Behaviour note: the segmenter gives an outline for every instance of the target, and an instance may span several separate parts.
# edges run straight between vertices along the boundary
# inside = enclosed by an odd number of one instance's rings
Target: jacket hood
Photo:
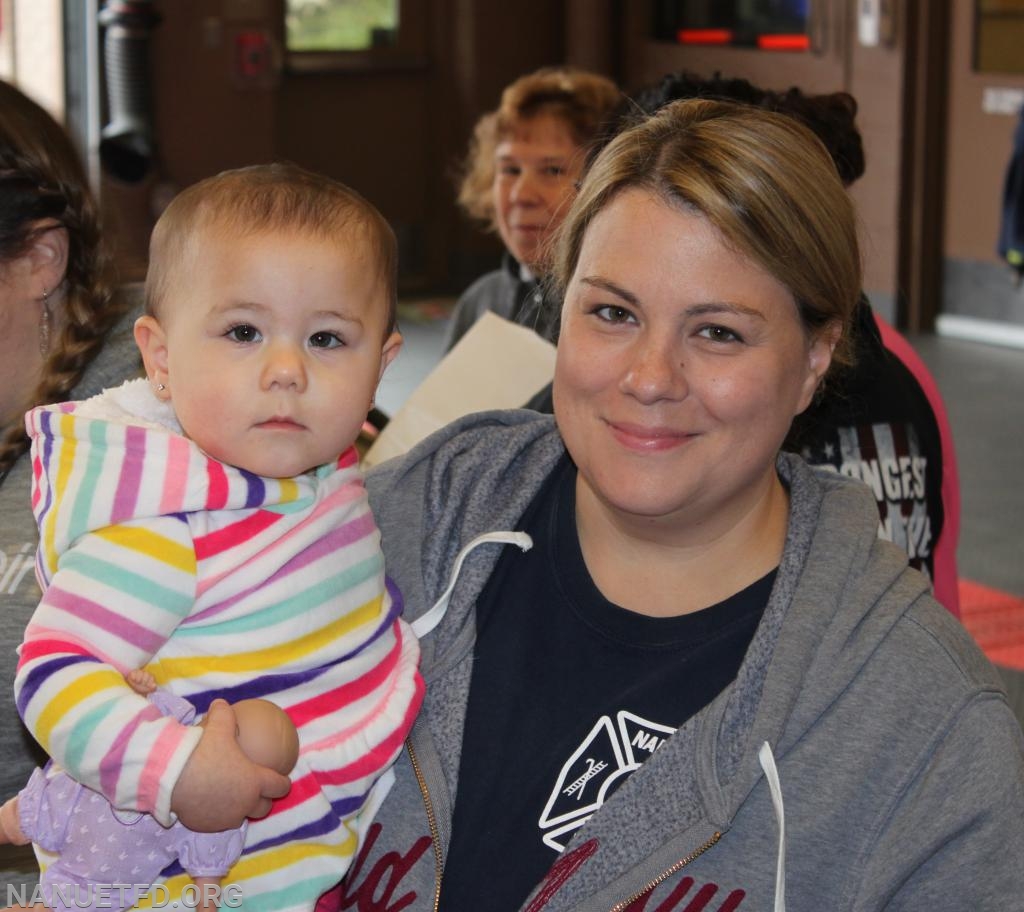
[[[487,412],[465,416],[428,437],[404,456],[385,463],[368,473],[366,483],[379,527],[392,529],[385,551],[389,557],[388,574],[395,580],[407,601],[406,619],[412,621],[430,608],[445,589],[458,551],[475,537],[488,532],[514,530],[536,492],[565,450],[551,417],[524,410]],[[489,576],[503,546],[495,544],[475,549],[462,566],[445,623],[424,640],[422,670],[426,681],[457,660],[472,640],[472,600],[458,598],[463,592],[477,592]],[[464,491],[462,510],[448,509],[449,491]]]
[[[315,474],[284,479],[264,478],[215,460],[177,431],[178,426],[169,407],[154,397],[146,380],[136,379],[86,400],[39,407],[26,414],[26,428],[32,442],[33,476],[32,505],[40,530],[40,562],[45,573],[54,571],[58,555],[80,536],[112,524],[173,514],[215,510],[272,509],[297,510],[322,494],[318,481],[340,469],[358,478],[355,450],[349,449],[336,463],[320,467]],[[79,483],[67,486],[62,480],[74,474]]]

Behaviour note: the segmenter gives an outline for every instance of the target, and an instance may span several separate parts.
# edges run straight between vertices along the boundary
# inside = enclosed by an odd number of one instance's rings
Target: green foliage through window
[[[359,51],[395,44],[399,22],[399,0],[286,0],[286,42],[289,51]]]

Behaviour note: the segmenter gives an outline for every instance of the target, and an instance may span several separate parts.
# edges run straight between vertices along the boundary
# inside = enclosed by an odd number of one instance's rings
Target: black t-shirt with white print
[[[535,498],[521,526],[535,541],[530,553],[506,548],[478,602],[476,646],[454,813],[452,840],[442,880],[441,909],[447,912],[516,910],[541,880],[575,831],[668,736],[733,681],[767,602],[774,579],[774,571],[720,604],[680,617],[653,618],[622,609],[602,597],[585,567],[575,527],[575,466],[566,458]]]

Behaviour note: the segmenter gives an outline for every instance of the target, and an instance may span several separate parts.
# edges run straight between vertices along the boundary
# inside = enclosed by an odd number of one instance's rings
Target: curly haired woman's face
[[[544,272],[550,238],[564,217],[576,192],[575,186],[584,162],[583,150],[576,143],[566,122],[553,114],[538,114],[520,124],[514,133],[499,142],[495,151],[495,177],[492,189],[496,227],[507,249],[520,262],[535,272]]]

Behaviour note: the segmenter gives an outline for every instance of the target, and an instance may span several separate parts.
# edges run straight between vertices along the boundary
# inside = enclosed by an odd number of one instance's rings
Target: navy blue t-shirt
[[[679,617],[651,617],[623,609],[604,598],[590,577],[581,552],[575,524],[575,466],[566,458],[536,497],[520,525],[535,541],[530,553],[506,548],[478,602],[476,645],[453,820],[453,835],[442,879],[441,910],[457,912],[469,909],[516,910],[542,879],[568,841],[598,807],[685,721],[709,703],[734,679],[766,605],[775,571],[720,604]]]

